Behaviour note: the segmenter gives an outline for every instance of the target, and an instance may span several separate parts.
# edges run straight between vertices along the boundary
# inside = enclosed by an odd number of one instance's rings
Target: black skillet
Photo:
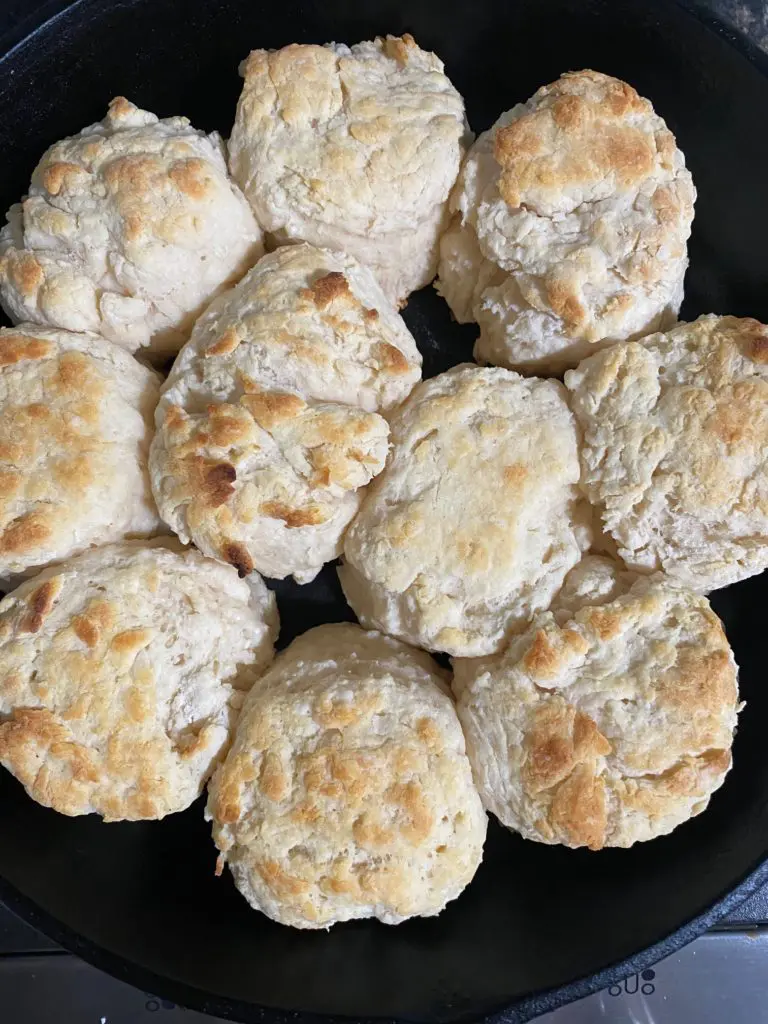
[[[284,929],[249,909],[227,878],[214,878],[214,853],[200,803],[160,823],[104,825],[94,818],[67,819],[30,802],[9,774],[0,772],[0,897],[37,927],[90,962],[136,985],[198,1009],[244,1021],[310,1021],[312,1017],[443,1022],[479,1020],[522,1021],[644,968],[696,936],[768,879],[768,706],[766,601],[768,584],[763,576],[713,596],[741,666],[741,689],[747,701],[735,745],[735,767],[705,813],[668,836],[626,851],[572,851],[525,842],[491,824],[483,866],[469,889],[438,918],[392,927],[360,921],[317,934]],[[81,0],[15,47],[0,63],[0,208],[19,198],[45,145],[101,117],[109,98],[120,93],[162,115],[185,113],[196,126],[229,132],[238,91],[237,62],[253,47],[277,47],[292,41],[358,41],[381,33],[411,31],[422,45],[439,52],[465,101],[475,132],[565,70],[592,67],[626,78],[651,100],[676,132],[699,190],[684,315],[713,311],[768,318],[768,60],[741,39],[672,0],[363,0],[271,0]],[[412,298],[404,315],[422,347],[428,376],[470,356],[474,330],[457,327],[429,288]],[[349,617],[330,566],[312,586],[277,585],[283,624],[282,642],[320,622]]]

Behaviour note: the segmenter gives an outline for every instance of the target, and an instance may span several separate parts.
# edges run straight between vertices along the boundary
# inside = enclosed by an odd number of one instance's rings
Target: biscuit
[[[662,570],[703,593],[759,573],[768,565],[768,328],[754,320],[709,315],[645,339],[595,354],[566,376],[573,409],[585,434],[582,450],[582,487],[602,518],[604,530],[615,542],[620,556],[630,569],[645,573]]]
[[[459,721],[441,671],[427,655],[351,624],[332,624],[309,630],[281,654],[247,699],[230,752],[210,783],[207,816],[212,819],[214,840],[221,853],[217,871],[227,862],[238,888],[252,906],[278,922],[298,928],[326,928],[338,921],[370,917],[394,925],[412,916],[435,916],[469,884],[481,860],[487,821],[474,785]]]
[[[234,571],[166,538],[150,542],[127,542],[90,551],[26,582],[0,602],[0,763],[16,777],[34,800],[67,815],[100,814],[106,821],[156,819],[184,809],[195,799],[228,746],[244,693],[271,659],[278,622],[274,596],[257,576],[242,582]]]
[[[611,602],[627,592],[637,579],[637,575],[626,570],[624,566],[614,559],[603,555],[587,554],[568,573],[550,608],[559,624],[571,618],[584,606],[595,606]]]
[[[158,360],[175,353],[186,339],[196,317],[223,287],[240,277],[263,252],[262,236],[244,197],[227,175],[225,148],[218,135],[195,130],[183,116],[160,119],[121,98],[115,98],[103,120],[49,147],[33,173],[28,195],[8,212],[8,223],[0,234],[0,299],[10,319],[99,334],[132,352],[143,348]]]
[[[384,466],[389,426],[377,410],[387,410],[404,399],[420,376],[421,359],[414,340],[368,270],[347,256],[299,244],[286,246],[263,258],[234,289],[217,298],[197,323],[191,339],[174,364],[156,415],[157,431],[150,458],[153,489],[162,517],[184,541],[192,539],[203,552],[237,566],[243,574],[255,569],[271,578],[292,575],[300,582],[310,581],[325,563],[340,554],[342,535],[360,504],[363,486]]]
[[[23,324],[14,329],[0,329],[0,578],[6,578],[63,559],[92,546],[119,540],[127,536],[147,536],[163,530],[151,493],[147,463],[154,409],[159,398],[160,378],[117,346],[98,337]]]
[[[488,658],[455,661],[454,689],[474,774],[485,808],[527,839],[595,850],[610,846],[624,847],[668,833],[689,818],[702,812],[731,767],[731,745],[738,712],[737,669],[721,624],[705,599],[661,575],[638,578],[627,593],[608,603],[586,604],[559,625],[551,611],[542,615],[501,654]]]
[[[343,251],[371,267],[391,302],[402,303],[412,291],[427,284],[436,275],[438,234],[445,228],[448,196],[458,174],[467,132],[462,99],[443,72],[443,63],[433,54],[420,49],[409,34],[399,38],[390,36],[354,45],[291,45],[276,51],[254,50],[240,67],[244,83],[229,144],[231,172],[248,199],[261,226],[279,242],[301,240]]]
[[[578,492],[579,465],[577,428],[560,382],[523,378],[508,370],[464,365],[420,384],[390,420],[392,449],[385,469],[371,487],[346,537],[340,577],[347,599],[364,626],[380,630],[427,649],[464,657],[496,652],[511,633],[525,626],[536,612],[549,607],[567,573],[590,543],[590,514]]]
[[[676,141],[650,103],[624,82],[590,70],[567,74],[504,114],[471,148],[451,198],[452,225],[441,240],[438,289],[460,322],[476,321],[481,328],[474,352],[478,360],[532,373],[558,374],[598,348],[613,342],[635,338],[673,324],[681,302],[695,190]]]

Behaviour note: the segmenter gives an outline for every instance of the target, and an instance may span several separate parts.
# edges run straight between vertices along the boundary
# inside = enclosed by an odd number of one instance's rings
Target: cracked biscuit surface
[[[535,613],[549,606],[568,571],[590,544],[590,515],[579,493],[578,431],[560,382],[523,378],[509,370],[463,365],[422,383],[390,420],[392,449],[384,472],[373,482],[345,540],[344,563],[338,571],[346,597],[363,625],[384,631],[423,648],[463,656],[474,656],[497,651],[511,633],[527,625]]]
[[[624,847],[668,833],[692,816],[702,813],[731,766],[731,745],[738,711],[737,668],[722,627],[705,598],[660,575],[639,578],[612,601],[600,595],[571,614],[556,611],[542,614],[525,634],[514,638],[504,653],[488,658],[454,660],[454,690],[476,782],[486,809],[527,839],[595,850],[610,846]]]
[[[33,173],[28,195],[8,211],[8,223],[0,233],[0,298],[11,319],[100,334],[132,352],[142,349],[159,360],[175,353],[186,339],[196,317],[222,288],[240,277],[263,252],[261,232],[243,195],[228,177],[224,147],[218,135],[195,130],[184,117],[159,118],[120,97],[111,102],[105,119],[49,147]]]
[[[251,905],[278,922],[300,928],[325,928],[338,921],[372,917],[393,925],[413,916],[435,916],[468,885],[481,861],[486,822],[465,752],[464,737],[442,672],[427,654],[351,624],[331,624],[309,630],[280,655],[247,699],[230,752],[210,784],[207,814],[213,821],[213,837],[239,888]]]
[[[159,397],[160,377],[120,348],[99,337],[22,324],[12,329],[0,329],[0,578],[6,579],[77,553],[90,546],[119,540],[128,536],[148,536],[163,529],[152,498],[147,464],[154,410]]]
[[[768,328],[755,320],[708,315],[661,334],[595,354],[565,376],[572,407],[585,434],[582,449],[582,486],[627,566],[640,573],[661,570],[704,592],[723,587],[762,571],[768,564]]]
[[[127,542],[90,551],[28,581],[0,601],[0,763],[17,777],[33,799],[66,815],[97,813],[107,820],[156,819],[185,808],[195,799],[227,747],[244,694],[272,658],[277,625],[275,598],[258,577],[240,581],[235,571],[165,537],[152,542]]]
[[[606,604],[625,594],[637,579],[637,574],[626,570],[622,564],[612,557],[591,553],[585,555],[568,573],[550,608],[559,623],[566,621],[584,606]]]
[[[156,414],[157,432],[149,458],[153,488],[161,515],[182,540],[192,539],[204,552],[236,566],[243,575],[254,569],[272,578],[292,575],[300,582],[309,582],[326,562],[339,555],[343,533],[360,505],[363,487],[383,468],[388,446],[388,425],[382,414],[404,399],[420,376],[421,358],[414,340],[368,269],[346,255],[300,244],[283,247],[263,258],[236,287],[218,298],[202,316],[173,367]]]
[[[479,360],[532,373],[560,373],[600,346],[650,333],[674,323],[681,301],[695,191],[676,140],[649,103],[625,83],[592,70],[566,74],[505,114],[470,149],[451,198],[452,225],[442,237],[438,287],[459,322],[477,321],[481,329],[474,353]]]
[[[254,50],[241,66],[244,83],[229,144],[231,172],[249,200],[261,226],[280,242],[299,240],[344,251],[371,267],[389,298],[396,304],[435,277],[438,238],[445,225],[447,200],[459,170],[466,130],[463,101],[443,72],[443,63],[408,37],[388,37],[353,45],[291,45],[276,51]]]

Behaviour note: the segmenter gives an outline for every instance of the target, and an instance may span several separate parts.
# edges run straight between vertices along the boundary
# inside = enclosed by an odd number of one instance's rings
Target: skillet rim
[[[60,946],[100,970],[146,993],[173,1000],[180,1006],[234,1021],[284,1024],[399,1024],[391,1018],[320,1014],[267,1007],[229,997],[214,996],[197,987],[155,972],[86,938],[36,904],[0,875],[0,903]],[[716,899],[707,909],[655,943],[596,972],[560,986],[535,992],[509,1005],[482,1015],[465,1015],[454,1018],[454,1024],[520,1024],[602,990],[656,964],[700,936],[768,882],[768,848],[760,860],[725,893]],[[111,0],[45,0],[37,9],[0,35],[0,76],[11,59],[65,17],[82,18],[91,6],[102,6]],[[697,0],[674,0],[674,5],[720,37],[768,78],[768,54],[738,29],[719,18]]]
[[[301,1011],[288,1011],[245,1002],[236,998],[211,995],[204,990],[156,973],[83,937],[43,909],[0,876],[0,902],[51,940],[98,969],[148,994],[169,999],[182,1007],[247,1024],[352,1024],[401,1024],[388,1017],[363,1017],[343,1015],[327,1015]],[[482,1016],[464,1015],[454,1018],[453,1024],[524,1024],[539,1016],[607,988],[654,965],[690,943],[739,906],[768,881],[768,854],[759,864],[706,910],[654,944],[595,973],[557,987],[536,992],[510,1005],[496,1009]]]

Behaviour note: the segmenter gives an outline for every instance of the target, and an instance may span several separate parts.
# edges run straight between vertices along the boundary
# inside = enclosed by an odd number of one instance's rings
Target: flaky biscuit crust
[[[28,581],[0,601],[0,763],[18,778],[33,799],[66,815],[97,813],[107,820],[155,819],[186,808],[197,796],[229,742],[244,692],[272,658],[278,619],[274,597],[257,577],[242,582],[233,571],[168,538],[150,542],[128,542],[91,551]]]
[[[706,316],[640,342],[617,347],[596,354],[566,375],[572,406],[585,434],[582,449],[582,485],[627,566],[641,573],[662,570],[705,593],[761,572],[768,564],[768,327],[748,318]]]
[[[120,97],[111,102],[105,119],[55,144],[46,152],[33,173],[28,195],[8,212],[8,223],[0,234],[0,299],[11,320],[97,333],[131,351],[143,349],[159,360],[175,353],[186,339],[197,315],[221,289],[240,277],[263,252],[262,236],[246,200],[228,176],[223,144],[218,136],[193,129],[185,117],[159,118]]]
[[[524,378],[507,370],[464,365],[422,383],[390,420],[392,449],[385,470],[372,485],[345,539],[345,563],[338,572],[348,600],[362,623],[425,648],[463,656],[473,656],[497,651],[511,633],[525,626],[536,612],[547,607],[590,540],[589,516],[578,489],[578,431],[560,382]]]
[[[413,916],[434,916],[468,884],[481,861],[486,822],[465,752],[463,735],[441,671],[427,655],[348,623],[314,628],[293,642],[256,686],[247,700],[230,753],[211,781],[208,809],[216,842],[241,892],[252,906],[281,923],[301,928],[322,928],[343,920],[372,916],[393,925]]]
[[[160,378],[123,350],[99,337],[24,324],[12,329],[0,329],[0,578],[6,579],[75,554],[93,545],[107,543],[129,536],[149,536],[163,530],[150,490],[147,460],[153,429],[153,413],[159,397]]]
[[[438,235],[445,226],[447,198],[459,172],[465,128],[463,101],[443,72],[443,64],[434,54],[421,50],[409,35],[399,38],[390,36],[351,46],[294,44],[276,51],[254,50],[241,66],[244,84],[229,145],[231,172],[250,202],[260,224],[280,242],[302,240],[346,252],[372,268],[388,297],[396,304],[435,277]]]
[[[255,569],[272,578],[292,575],[302,583],[312,579],[323,565],[340,553],[342,535],[361,502],[363,488],[385,463],[389,426],[377,410],[386,410],[404,399],[420,375],[421,358],[414,340],[368,270],[348,256],[301,244],[286,246],[263,258],[236,288],[218,298],[196,324],[192,338],[175,363],[156,414],[157,434],[150,455],[152,485],[162,517],[183,540],[192,539],[205,553],[235,565],[243,574]]]
[[[597,348],[665,328],[674,323],[681,301],[695,190],[674,138],[650,104],[625,83],[592,70],[566,74],[502,116],[471,148],[451,198],[452,226],[442,238],[438,288],[460,322],[476,320],[482,329],[475,350],[477,360],[534,373],[560,373]]]
[[[668,833],[691,816],[701,813],[731,767],[731,744],[738,710],[737,669],[721,624],[704,599],[661,575],[637,580],[626,594],[604,604],[585,604],[569,618],[545,613],[502,654],[489,658],[455,660],[454,690],[476,781],[485,806],[507,826],[536,841],[597,850],[607,846],[624,847]]]

